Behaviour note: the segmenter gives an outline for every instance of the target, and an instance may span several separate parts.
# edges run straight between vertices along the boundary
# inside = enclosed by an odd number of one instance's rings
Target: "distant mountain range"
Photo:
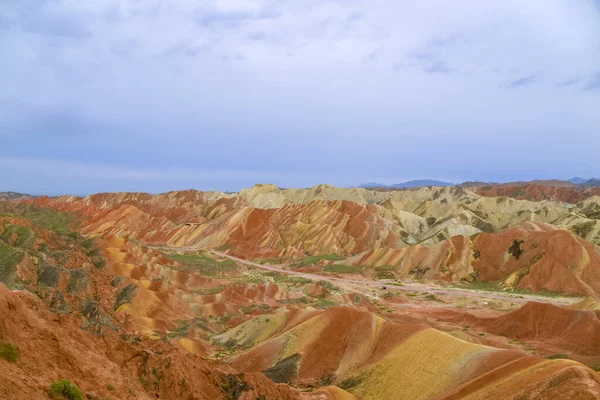
[[[396,184],[388,185],[372,182],[361,185],[358,187],[365,188],[411,188],[433,186],[451,186],[455,185],[454,183],[435,180],[427,179],[421,180],[414,180]]]
[[[589,179],[578,177],[574,177],[567,180],[558,180],[542,181],[542,180],[527,182],[529,181],[503,183],[493,182],[470,181],[458,184],[430,179],[414,180],[391,185],[387,185],[375,182],[370,182],[363,184],[357,187],[364,188],[385,188],[389,189],[412,188],[434,186],[451,186],[458,185],[465,186],[498,185],[524,184],[531,183],[549,184],[555,186],[560,186],[561,182],[565,186],[570,184],[591,187],[596,187],[600,186],[600,178],[593,178]]]
[[[567,180],[570,182],[578,185],[582,184],[584,184],[589,180],[580,177],[575,177]]]

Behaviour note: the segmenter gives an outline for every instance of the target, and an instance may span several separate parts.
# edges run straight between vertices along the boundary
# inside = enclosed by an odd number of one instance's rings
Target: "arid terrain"
[[[465,184],[456,186],[401,189],[338,188],[327,184],[305,189],[282,189],[272,185],[259,185],[234,193],[183,191],[153,195],[145,193],[104,193],[87,196],[35,197],[8,192],[0,202],[0,399],[77,398],[52,390],[53,384],[65,378],[87,399],[502,399],[600,399],[600,193],[597,188],[558,181],[538,181],[507,184]]]

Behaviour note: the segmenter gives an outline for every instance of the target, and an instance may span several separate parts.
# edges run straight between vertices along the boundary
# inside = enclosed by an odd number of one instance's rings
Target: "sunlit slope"
[[[506,390],[516,395],[535,387],[540,394],[548,392],[546,386],[552,387],[552,379],[577,370],[578,374],[568,379],[570,387],[555,393],[568,393],[582,390],[581,385],[590,384],[591,394],[600,387],[594,372],[575,362],[563,360],[548,361],[514,351],[502,350],[466,342],[421,324],[394,324],[371,314],[340,307],[298,318],[295,325],[281,314],[269,322],[260,317],[219,336],[217,340],[228,340],[255,346],[230,361],[237,369],[248,371],[262,371],[284,381],[306,384],[331,381],[362,399],[425,399],[452,394],[456,388],[464,387],[463,393],[480,398],[489,392],[496,393],[495,385],[503,385]]]

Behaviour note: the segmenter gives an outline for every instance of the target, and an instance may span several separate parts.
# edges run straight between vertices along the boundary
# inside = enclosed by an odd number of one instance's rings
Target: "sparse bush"
[[[513,243],[509,249],[508,248],[508,253],[513,255],[517,261],[523,253],[522,244],[525,242],[522,240],[513,239]]]
[[[61,400],[83,400],[82,393],[80,389],[76,385],[72,384],[69,380],[65,379],[60,380],[55,382],[50,386],[49,394],[52,399]]]
[[[18,348],[14,345],[9,343],[0,343],[0,358],[1,358],[9,362],[15,362],[18,360],[19,356],[19,352]]]
[[[328,273],[351,274],[355,274],[362,273],[364,267],[360,265],[347,265],[331,264],[333,265],[329,265],[324,268],[324,272]]]
[[[341,289],[330,282],[325,280],[322,280],[317,282],[319,286],[320,286],[330,291],[338,291]]]
[[[310,255],[299,261],[291,265],[291,267],[302,267],[316,263],[323,260],[332,261],[336,261],[343,260],[345,257],[335,254],[325,254],[321,255],[311,256]]]
[[[105,267],[106,263],[106,261],[103,257],[99,256],[93,259],[93,263],[96,269],[101,270]]]

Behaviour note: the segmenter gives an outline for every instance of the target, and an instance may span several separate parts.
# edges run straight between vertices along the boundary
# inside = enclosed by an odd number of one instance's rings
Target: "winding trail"
[[[569,306],[583,299],[579,297],[550,297],[533,294],[518,294],[484,291],[460,288],[443,288],[423,283],[402,283],[401,286],[381,281],[361,280],[345,278],[295,271],[282,268],[271,265],[257,263],[214,250],[207,250],[190,247],[148,246],[159,250],[190,251],[196,252],[201,251],[205,251],[214,255],[232,260],[238,263],[246,266],[287,275],[296,276],[318,281],[322,280],[344,286],[352,291],[358,291],[372,289],[386,290],[392,292],[404,291],[421,293],[422,292],[446,296],[459,296],[490,300],[501,300],[510,301],[516,303],[525,303],[533,301],[537,302],[553,304],[559,306]]]
[[[381,289],[385,288],[388,291],[397,291],[424,292],[448,296],[460,296],[484,299],[509,300],[516,303],[526,303],[532,301],[555,304],[561,306],[567,306],[575,303],[581,300],[581,298],[573,297],[549,297],[532,294],[522,294],[500,293],[459,288],[441,288],[426,284],[416,283],[403,283],[401,287],[386,282],[365,280],[360,280],[344,278],[294,271],[276,267],[272,265],[261,264],[213,250],[206,250],[214,255],[226,258],[247,266],[288,275],[296,276],[318,281],[323,280],[338,284],[355,286],[365,289]],[[173,250],[198,251],[198,249],[188,248],[172,248]],[[359,291],[356,287],[351,291]]]

